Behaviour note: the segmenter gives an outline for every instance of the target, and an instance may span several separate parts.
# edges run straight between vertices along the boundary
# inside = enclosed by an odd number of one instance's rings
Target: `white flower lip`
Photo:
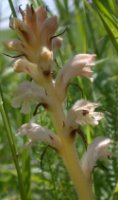
[[[77,125],[85,125],[83,124],[97,125],[99,122],[103,117],[104,116],[103,113],[99,112],[94,112],[94,110],[100,105],[97,103],[93,103],[82,99],[75,102],[75,103],[72,107],[68,112],[66,119],[66,125],[69,127],[77,127]]]
[[[49,143],[47,144],[53,147],[53,148],[58,149],[59,143],[59,141],[58,136],[51,132],[50,130],[35,123],[28,123],[24,124],[19,128],[18,133],[20,135],[26,135],[29,139],[30,143],[42,141],[43,142]]]
[[[14,98],[12,100],[12,106],[16,108],[22,107],[21,108],[21,112],[25,114],[28,114],[31,110],[31,104],[34,103],[43,103],[48,104],[49,102],[48,98],[47,97],[43,88],[36,84],[36,83],[28,81],[25,81],[20,84],[19,85],[15,92]]]
[[[93,141],[88,147],[87,152],[86,151],[82,158],[81,162],[81,166],[84,173],[86,177],[86,178],[90,179],[90,178],[92,171],[96,164],[96,161],[99,160],[105,159],[109,156],[110,156],[114,155],[110,152],[109,152],[108,148],[109,144],[113,141],[109,138],[108,138],[101,136],[97,136],[99,137],[96,137]]]

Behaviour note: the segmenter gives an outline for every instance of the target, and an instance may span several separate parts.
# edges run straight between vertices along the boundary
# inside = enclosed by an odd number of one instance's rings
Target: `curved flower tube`
[[[13,65],[13,68],[15,72],[20,73],[24,73],[28,74],[31,78],[37,82],[41,82],[41,75],[38,69],[37,65],[30,62],[26,59],[24,58],[20,58],[18,59],[17,59]]]
[[[94,63],[96,55],[94,54],[78,54],[72,58],[58,73],[55,84],[56,90],[57,88],[57,93],[60,99],[63,101],[66,95],[66,91],[68,84],[70,80],[71,79],[77,76],[81,76],[90,77],[92,76],[93,72],[91,69],[91,67],[96,63]]]
[[[90,179],[92,171],[96,164],[97,160],[101,160],[105,159],[109,156],[113,156],[113,154],[112,153],[108,151],[108,148],[109,144],[113,141],[109,138],[104,137],[102,136],[98,136],[100,137],[96,137],[93,141],[88,147],[87,152],[86,151],[82,158],[81,162],[81,166],[84,173],[87,179]]]
[[[57,136],[54,134],[49,130],[48,129],[41,126],[35,123],[28,123],[24,124],[19,128],[18,133],[20,135],[26,135],[29,139],[29,145],[33,144],[32,143],[40,141],[48,143],[48,145],[49,145],[57,150],[58,150],[60,143],[58,136]]]

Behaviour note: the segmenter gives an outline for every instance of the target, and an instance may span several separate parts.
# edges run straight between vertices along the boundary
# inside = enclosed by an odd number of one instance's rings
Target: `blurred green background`
[[[68,110],[77,99],[84,98],[91,101],[100,102],[101,105],[99,110],[105,113],[105,118],[97,127],[85,126],[81,128],[86,135],[89,144],[92,140],[92,139],[99,135],[103,135],[112,138],[114,142],[113,146],[111,146],[111,150],[117,154],[118,150],[118,55],[118,0],[65,0],[53,0],[53,7],[51,4],[48,6],[49,16],[53,14],[53,8],[55,4],[54,14],[56,12],[59,18],[59,27],[57,34],[66,29],[65,33],[62,35],[63,41],[63,47],[55,53],[55,59],[54,74],[56,75],[59,69],[74,55],[80,53],[93,53],[97,55],[96,65],[93,69],[94,73],[93,79],[91,81],[85,78],[80,78],[78,77],[72,80],[68,90],[66,107]],[[15,33],[7,27],[0,30],[0,88],[4,98],[0,102],[0,110],[2,114],[0,116],[0,199],[3,200],[56,200],[77,200],[77,196],[72,183],[64,166],[62,161],[58,156],[55,151],[49,148],[46,149],[46,145],[41,143],[37,143],[29,150],[25,150],[17,156],[14,152],[21,152],[23,144],[27,140],[16,136],[17,131],[20,125],[28,121],[31,116],[25,116],[17,109],[11,108],[11,100],[15,89],[18,84],[28,77],[14,73],[12,67],[13,59],[2,54],[3,53],[7,53],[2,43],[7,40],[17,37]],[[95,200],[117,200],[118,198],[117,190],[118,174],[118,158],[115,157],[98,163],[93,173]],[[32,118],[32,120],[46,126],[51,129],[53,129],[51,121],[47,113],[42,108],[39,115]],[[80,137],[78,136],[76,144],[79,156],[81,157],[85,149]],[[46,3],[39,0],[30,0],[29,3],[32,3],[34,8]],[[19,175],[17,175],[14,164],[13,157],[18,166]],[[16,12],[18,9],[19,1],[13,2]],[[13,139],[15,142],[15,147],[10,147],[9,141]],[[26,193],[20,197],[19,191]],[[11,1],[8,1],[10,11],[10,5]],[[20,1],[24,7],[24,1]],[[2,24],[4,17],[0,19]],[[13,134],[13,138],[11,137],[11,133]],[[19,186],[18,180],[20,180],[20,184]],[[11,148],[13,151],[11,154]]]

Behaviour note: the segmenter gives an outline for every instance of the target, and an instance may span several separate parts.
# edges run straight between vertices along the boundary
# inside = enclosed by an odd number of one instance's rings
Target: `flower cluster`
[[[19,6],[19,10],[22,16],[23,20],[23,21],[20,20],[16,18],[11,18],[10,21],[10,26],[18,35],[20,39],[10,41],[5,43],[5,45],[9,51],[10,50],[20,52],[22,56],[22,58],[18,59],[14,64],[14,68],[16,72],[23,72],[28,74],[36,81],[41,83],[40,79],[41,73],[47,75],[51,74],[52,70],[53,54],[54,49],[59,48],[60,48],[62,40],[58,37],[53,38],[53,36],[56,31],[58,27],[57,17],[55,16],[48,18],[46,8],[42,7],[40,7],[35,11],[32,6],[27,5],[25,11],[20,8]]]
[[[54,54],[54,50],[60,48],[62,43],[62,39],[54,36],[55,32],[57,31],[58,25],[57,18],[56,16],[48,17],[47,12],[45,8],[41,6],[35,11],[32,6],[27,5],[25,11],[19,6],[19,10],[22,16],[22,20],[15,18],[10,18],[10,26],[18,35],[20,39],[10,41],[5,43],[8,50],[19,52],[22,56],[14,62],[13,69],[18,73],[22,72],[28,74],[34,81],[26,81],[20,84],[19,85],[15,93],[15,96],[12,101],[12,105],[17,108],[21,107],[21,112],[28,114],[31,110],[31,105],[35,103],[45,105],[47,105],[46,108],[53,108],[53,104],[61,106],[58,108],[62,109],[62,105],[66,97],[67,88],[70,80],[71,79],[77,76],[90,78],[93,73],[92,68],[95,63],[96,54],[79,54],[75,55],[72,59],[60,69],[55,80],[54,81],[52,77]],[[76,102],[68,112],[66,117],[64,119],[65,130],[76,130],[79,126],[87,124],[93,125],[97,125],[103,117],[103,113],[99,112],[95,112],[95,110],[99,105],[98,103],[94,103],[83,99]],[[111,141],[110,139],[102,137],[97,137],[93,142],[88,148],[82,159],[81,165],[83,172],[88,179],[97,160],[105,158],[111,154],[107,151],[107,147]],[[59,150],[61,147],[61,139],[57,135],[53,133],[49,130],[37,124],[31,122],[21,126],[19,130],[20,135],[27,135],[29,138],[31,143],[39,140],[47,143],[54,148]],[[52,113],[54,109],[50,109]],[[69,136],[69,131],[67,133]]]

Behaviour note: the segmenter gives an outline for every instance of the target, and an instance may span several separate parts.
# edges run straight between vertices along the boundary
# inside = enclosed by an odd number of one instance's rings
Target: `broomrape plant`
[[[83,99],[77,100],[70,110],[65,115],[64,109],[69,81],[76,76],[90,78],[93,73],[92,69],[95,63],[96,54],[77,54],[66,64],[60,69],[55,79],[53,79],[52,72],[53,72],[54,52],[56,49],[61,48],[62,40],[60,37],[53,37],[58,28],[57,16],[47,17],[47,10],[42,6],[35,10],[34,10],[32,6],[27,5],[25,11],[19,6],[19,10],[22,17],[22,21],[12,16],[10,19],[10,27],[19,35],[19,39],[15,39],[5,43],[5,45],[8,50],[20,53],[21,57],[16,59],[13,65],[14,71],[18,73],[26,73],[31,77],[32,81],[24,81],[17,87],[14,98],[12,100],[12,105],[16,108],[21,108],[21,113],[27,114],[31,112],[31,106],[35,104],[42,105],[51,116],[55,129],[55,133],[40,125],[31,122],[24,124],[20,127],[18,132],[20,136],[26,135],[29,139],[28,145],[40,141],[45,142],[57,151],[57,152],[62,158],[75,186],[80,200],[91,200],[94,198],[92,188],[92,180],[91,176],[97,160],[100,160],[112,155],[108,150],[108,147],[111,142],[111,139],[100,136],[95,138],[92,143],[88,147],[81,160],[78,157],[75,145],[76,135],[80,126],[87,124],[94,125],[92,126],[98,125],[99,121],[103,118],[103,113],[94,111],[100,105]]]

